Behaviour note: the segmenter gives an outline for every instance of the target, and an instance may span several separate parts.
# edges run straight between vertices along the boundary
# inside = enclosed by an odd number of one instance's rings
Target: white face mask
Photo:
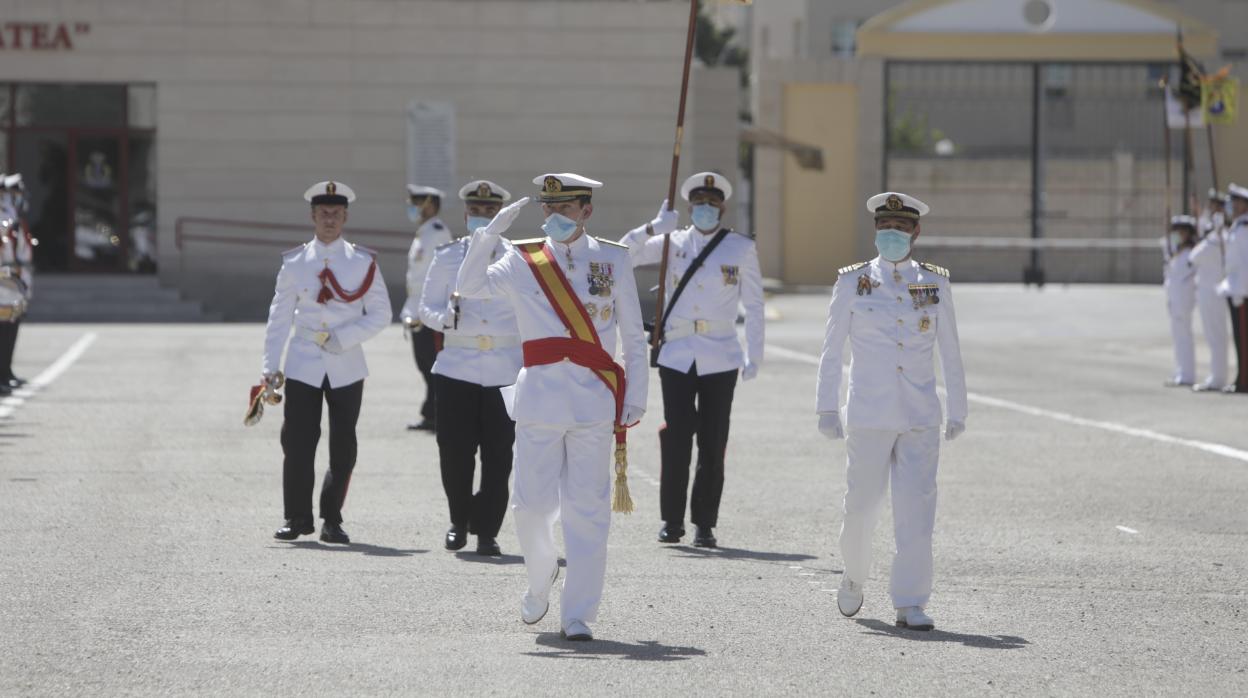
[[[543,231],[553,240],[557,242],[563,242],[573,237],[579,225],[578,222],[571,219],[558,213],[551,213],[546,219],[542,227]]]

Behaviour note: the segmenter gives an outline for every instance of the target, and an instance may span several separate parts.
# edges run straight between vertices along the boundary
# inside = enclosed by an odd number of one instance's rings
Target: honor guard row
[[[436,385],[432,371],[443,336],[441,332],[424,324],[419,313],[422,288],[435,250],[452,239],[452,233],[438,216],[445,193],[434,187],[411,184],[407,186],[408,199],[407,210],[408,219],[417,226],[417,232],[409,249],[406,279],[407,300],[399,314],[409,335],[416,365],[425,383],[425,395],[420,412],[420,420],[407,425],[409,430],[436,431]]]
[[[1174,387],[1189,387],[1198,392],[1248,393],[1248,306],[1243,302],[1248,295],[1248,188],[1231,183],[1226,194],[1212,188],[1198,218],[1187,215],[1174,216],[1170,221],[1168,234],[1162,241],[1164,264],[1164,286],[1176,366],[1165,384]],[[1192,322],[1194,311],[1198,311],[1210,353],[1209,371],[1206,378],[1198,384]],[[1238,370],[1234,376],[1229,373],[1228,348],[1232,342],[1235,349]]]
[[[14,374],[12,366],[21,320],[33,296],[34,251],[37,241],[31,236],[26,219],[28,204],[24,182],[20,174],[0,174],[0,397],[8,395],[27,382]]]

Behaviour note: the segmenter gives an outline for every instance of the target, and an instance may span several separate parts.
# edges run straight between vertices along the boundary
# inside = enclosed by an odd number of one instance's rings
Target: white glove
[[[946,426],[945,435],[946,441],[952,441],[965,431],[966,427],[964,422],[958,421],[949,421]]]
[[[337,336],[331,333],[325,342],[321,345],[323,350],[333,354],[342,354],[345,350]]]
[[[491,235],[498,236],[506,232],[510,227],[524,206],[530,201],[530,197],[524,197],[501,209],[487,225],[478,229],[486,235]]]
[[[845,438],[845,433],[838,414],[836,411],[819,414],[819,431],[825,436],[830,439],[837,440]]]
[[[759,365],[748,360],[745,366],[741,371],[741,379],[744,381],[749,381],[757,377],[759,369]]]
[[[272,373],[266,373],[262,374],[262,379],[261,384],[267,386],[271,386],[275,383],[277,374],[276,372]]]
[[[626,404],[622,412],[621,421],[624,426],[630,427],[640,422],[645,413],[645,409],[643,408]]]
[[[668,234],[676,230],[678,223],[678,213],[674,210],[669,210],[668,205],[668,201],[666,198],[662,203],[655,219],[651,221],[650,225],[655,235]]]

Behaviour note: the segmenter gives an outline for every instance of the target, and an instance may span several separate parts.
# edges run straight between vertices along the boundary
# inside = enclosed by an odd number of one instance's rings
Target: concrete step
[[[199,302],[182,299],[176,289],[162,287],[155,276],[42,274],[35,278],[34,295],[26,320],[34,322],[219,322],[222,318],[221,313],[206,313]]]

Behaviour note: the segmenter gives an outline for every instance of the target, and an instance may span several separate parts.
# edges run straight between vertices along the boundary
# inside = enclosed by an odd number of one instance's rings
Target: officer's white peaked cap
[[[356,200],[356,193],[349,187],[342,183],[331,180],[316,183],[304,193],[304,199],[314,205],[322,204],[337,205],[346,205]]]
[[[916,219],[929,213],[930,209],[928,205],[914,197],[900,192],[884,192],[871,197],[867,202],[867,210],[879,216],[896,216]]]
[[[680,193],[684,201],[689,201],[691,195],[698,190],[715,190],[722,194],[724,201],[732,196],[732,187],[726,177],[710,171],[695,174],[686,179],[681,188]]]

